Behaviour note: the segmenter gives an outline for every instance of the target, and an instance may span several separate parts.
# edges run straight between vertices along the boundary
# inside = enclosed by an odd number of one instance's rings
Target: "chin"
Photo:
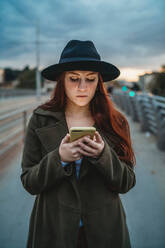
[[[75,102],[75,104],[82,107],[83,106],[85,106],[89,104],[89,102]]]
[[[81,104],[75,104],[78,106],[82,107],[88,105],[88,103],[84,104],[83,103]]]

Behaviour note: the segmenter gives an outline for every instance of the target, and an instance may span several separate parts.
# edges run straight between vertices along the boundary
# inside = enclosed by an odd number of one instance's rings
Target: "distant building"
[[[139,76],[139,80],[138,82],[143,92],[144,91],[148,91],[148,86],[150,83],[155,81],[155,77],[156,79],[158,75],[164,73],[165,73],[165,65],[162,65],[160,71],[154,71],[151,73],[146,73],[142,75]]]
[[[148,74],[150,73],[147,73],[143,75],[139,76],[139,82],[138,82],[140,86],[140,87],[142,90],[143,91],[147,91],[148,86],[151,81],[154,80],[154,77],[156,73],[160,73],[158,72],[151,72],[153,73]]]

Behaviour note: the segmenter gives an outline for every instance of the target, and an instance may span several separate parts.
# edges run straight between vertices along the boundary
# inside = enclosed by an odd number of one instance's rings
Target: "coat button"
[[[72,165],[68,164],[70,165],[66,165],[64,168],[67,173],[70,174],[72,173]]]

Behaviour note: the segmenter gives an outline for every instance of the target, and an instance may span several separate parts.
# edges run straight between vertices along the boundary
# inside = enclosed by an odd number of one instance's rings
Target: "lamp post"
[[[40,63],[40,43],[39,38],[40,32],[39,21],[37,21],[36,30],[36,96],[38,101],[40,101],[41,97],[41,77],[39,69]]]

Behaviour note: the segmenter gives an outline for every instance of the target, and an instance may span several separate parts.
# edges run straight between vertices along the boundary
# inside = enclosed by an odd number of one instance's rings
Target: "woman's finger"
[[[80,148],[79,147],[79,151],[82,155],[87,156],[93,156],[93,153],[88,152]]]
[[[102,138],[98,131],[95,132],[96,138],[96,142],[101,143],[102,142]]]
[[[95,154],[96,152],[96,148],[92,148],[92,147],[83,143],[82,143],[79,145],[82,152],[83,149],[83,151],[91,154]]]
[[[81,142],[80,143],[80,144],[84,144],[91,148],[96,149],[98,149],[98,145],[96,141],[95,143],[95,141],[90,139],[90,138],[85,137],[83,141]]]

